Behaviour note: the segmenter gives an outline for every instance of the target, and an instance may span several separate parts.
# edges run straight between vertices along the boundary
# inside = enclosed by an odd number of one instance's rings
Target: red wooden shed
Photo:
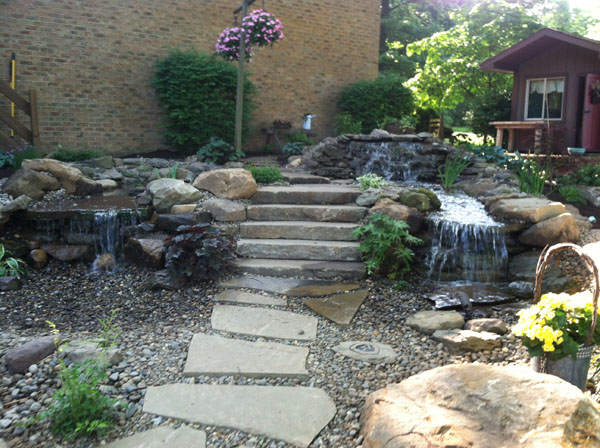
[[[514,74],[510,122],[493,122],[498,130],[497,144],[501,144],[504,130],[509,130],[508,148],[523,151],[533,150],[556,153],[567,153],[567,147],[584,147],[589,152],[600,151],[600,42],[551,29],[544,28],[481,64],[483,70]]]

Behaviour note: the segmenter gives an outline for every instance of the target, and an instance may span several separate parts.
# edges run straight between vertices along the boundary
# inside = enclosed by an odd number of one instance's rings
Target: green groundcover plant
[[[249,165],[245,168],[250,171],[256,182],[260,184],[271,184],[283,180],[283,176],[280,169],[272,166],[257,166]]]
[[[369,173],[364,175],[357,178],[360,184],[360,190],[366,190],[370,188],[380,189],[387,185],[387,181],[382,177],[374,173]]]
[[[7,252],[3,244],[0,244],[0,277],[10,276],[14,277],[19,278],[27,272],[26,265],[24,261],[18,258],[13,257],[9,257]]]
[[[409,247],[422,244],[422,240],[410,234],[408,224],[403,221],[395,220],[381,213],[373,213],[367,224],[361,226],[354,231],[354,236],[361,240],[359,250],[363,256],[369,275],[378,272],[392,280],[397,280],[402,278],[411,270],[414,253]]]

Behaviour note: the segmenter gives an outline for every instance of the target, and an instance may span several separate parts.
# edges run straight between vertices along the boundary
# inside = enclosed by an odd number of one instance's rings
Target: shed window
[[[525,107],[525,115],[526,119],[562,119],[562,109],[564,86],[564,78],[545,78],[543,79],[535,79],[527,81],[527,99]]]

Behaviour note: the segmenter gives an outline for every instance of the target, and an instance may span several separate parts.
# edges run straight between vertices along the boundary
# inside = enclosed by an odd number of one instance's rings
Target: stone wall
[[[53,149],[59,143],[85,148],[104,148],[114,152],[152,151],[164,147],[159,128],[162,116],[150,84],[154,62],[168,53],[168,46],[213,51],[219,32],[233,23],[233,10],[240,4],[240,0],[141,0],[0,0],[0,65],[7,66],[13,51],[17,57],[17,91],[25,95],[30,87],[39,90],[40,130],[44,149]],[[300,128],[302,115],[309,112],[318,115],[313,122],[317,140],[331,134],[336,112],[335,99],[343,87],[356,81],[377,76],[380,1],[376,0],[346,0],[342,4],[335,0],[269,0],[265,7],[283,21],[286,39],[272,48],[258,49],[251,65],[252,80],[259,88],[258,109],[255,115],[255,131],[249,143],[256,148],[264,144],[263,127],[279,117],[291,120],[295,128]],[[8,70],[2,70],[0,77],[8,81]],[[0,108],[6,110],[8,102],[0,99]]]

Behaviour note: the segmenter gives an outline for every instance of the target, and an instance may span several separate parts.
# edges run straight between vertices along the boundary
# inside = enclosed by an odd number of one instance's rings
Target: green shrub
[[[7,256],[8,254],[3,244],[0,244],[0,277],[10,276],[18,278],[22,275],[26,273],[26,266],[24,261],[18,258],[10,257]]]
[[[335,127],[335,131],[336,135],[351,134],[362,134],[362,125],[360,121],[354,119],[351,114],[347,113],[342,113],[337,116]]]
[[[559,193],[564,197],[565,201],[571,203],[586,204],[586,200],[583,194],[579,189],[574,186],[563,186],[559,188]]]
[[[173,50],[167,57],[158,61],[152,83],[168,119],[164,134],[167,141],[177,150],[186,154],[192,154],[200,147],[207,144],[213,136],[231,143],[234,141],[237,70],[235,66],[213,55],[200,54],[193,51]],[[255,87],[246,76],[244,88],[243,134],[247,135],[254,104],[252,99],[256,91]]]
[[[236,161],[243,157],[244,153],[236,150],[234,146],[218,138],[212,137],[209,142],[209,143],[201,147],[196,154],[200,160],[209,163],[215,163],[221,165],[231,161]]]
[[[452,157],[448,156],[445,163],[443,172],[441,166],[438,170],[442,183],[443,188],[447,190],[451,188],[460,175],[469,164],[470,162],[470,157],[461,150],[458,150]]]
[[[519,191],[536,196],[542,196],[546,182],[550,176],[550,165],[548,164],[543,167],[533,160],[525,160],[519,168],[515,169],[519,182]]]
[[[88,160],[104,156],[102,152],[94,150],[86,150],[70,147],[64,147],[59,144],[56,150],[51,154],[51,158],[64,162],[75,162]]]
[[[365,260],[368,273],[372,274],[377,271],[393,280],[400,279],[411,270],[414,253],[408,246],[422,245],[422,240],[411,235],[408,230],[408,224],[403,221],[395,220],[381,213],[373,213],[370,218],[368,224],[363,225],[354,231],[354,236],[362,240],[359,249]]]
[[[414,111],[414,104],[411,91],[403,85],[405,81],[403,77],[393,73],[386,73],[373,80],[362,80],[343,89],[338,104],[342,112],[348,113],[355,120],[361,123],[363,133],[369,133],[388,116],[393,117],[402,117],[406,115],[411,115]]]
[[[245,168],[250,171],[256,182],[260,184],[271,184],[283,180],[283,176],[280,169],[270,166],[255,166],[249,165]]]
[[[378,124],[378,128],[383,129],[395,134],[403,134],[416,132],[415,131],[417,124],[417,116],[407,115],[405,117],[399,118],[387,116]]]
[[[233,238],[224,234],[223,230],[208,224],[199,224],[192,226],[180,226],[177,230],[177,235],[165,240],[166,253],[165,257],[167,269],[172,276],[188,281],[195,282],[209,280],[216,280],[229,271],[232,260],[236,258],[235,251],[235,242]]]
[[[49,419],[51,431],[55,434],[71,439],[81,436],[101,435],[111,428],[116,420],[118,401],[109,398],[101,393],[98,388],[101,382],[107,378],[105,367],[97,361],[88,361],[66,367],[62,361],[59,373],[62,386],[53,396],[53,401],[48,410],[39,414],[36,420]]]
[[[289,156],[294,155],[298,155],[302,153],[302,151],[306,145],[304,143],[300,142],[295,142],[293,143],[288,143],[284,145],[282,149],[283,153]]]
[[[585,165],[574,172],[568,175],[559,176],[558,181],[561,185],[577,185],[596,186],[600,186],[600,165]]]
[[[302,143],[306,146],[311,145],[315,144],[314,143],[305,133],[301,132],[295,132],[297,133],[292,133],[286,136],[286,142],[289,143]]]
[[[14,161],[14,157],[12,153],[4,152],[0,152],[0,168],[13,166]]]
[[[5,153],[12,156],[12,166],[16,169],[20,169],[24,160],[33,159],[37,159],[42,157],[42,155],[35,147],[30,144],[26,142],[22,147],[15,148],[10,150]]]
[[[366,190],[370,188],[374,188],[379,189],[387,185],[387,181],[380,176],[374,173],[370,173],[359,177],[356,179],[359,181],[361,190]]]

